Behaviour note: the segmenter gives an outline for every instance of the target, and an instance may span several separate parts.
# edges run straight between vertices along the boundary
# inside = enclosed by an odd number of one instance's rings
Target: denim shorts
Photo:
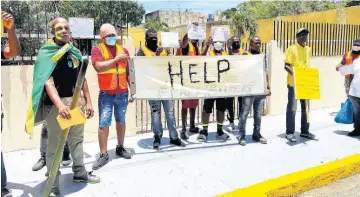
[[[119,124],[125,123],[126,109],[127,111],[128,101],[128,93],[110,94],[107,93],[100,90],[98,102],[99,114],[99,127],[102,128],[111,126],[113,109],[114,109],[114,114],[116,123],[121,123]]]

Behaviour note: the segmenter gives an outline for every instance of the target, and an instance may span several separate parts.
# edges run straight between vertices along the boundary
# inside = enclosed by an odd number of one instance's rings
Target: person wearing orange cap
[[[124,148],[124,142],[126,126],[125,119],[129,96],[128,92],[129,78],[129,71],[128,67],[129,51],[117,43],[117,33],[115,27],[108,23],[101,26],[100,31],[101,43],[93,47],[91,52],[93,68],[97,71],[100,91],[98,99],[99,115],[99,127],[98,134],[100,149],[100,156],[94,163],[92,168],[95,170],[99,169],[108,163],[109,157],[107,150],[107,143],[113,112],[115,117],[118,144],[116,148],[116,155],[126,159],[131,159],[132,153]],[[132,102],[132,97],[129,102]]]

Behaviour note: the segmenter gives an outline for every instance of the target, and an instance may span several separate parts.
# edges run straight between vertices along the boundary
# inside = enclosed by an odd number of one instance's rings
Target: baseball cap
[[[309,30],[305,28],[300,28],[296,31],[296,35],[297,35],[303,32],[309,33]]]

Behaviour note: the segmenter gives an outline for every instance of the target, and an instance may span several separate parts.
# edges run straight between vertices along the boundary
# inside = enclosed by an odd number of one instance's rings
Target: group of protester
[[[70,106],[80,68],[79,64],[83,61],[81,53],[71,42],[71,32],[68,21],[63,18],[56,18],[51,23],[51,32],[54,36],[43,45],[39,51],[35,69],[41,69],[44,64],[52,68],[47,70],[45,75],[37,76],[34,71],[34,87],[41,87],[36,99],[33,92],[32,106],[36,106],[35,112],[30,110],[28,117],[32,117],[26,126],[27,130],[31,130],[36,122],[44,122],[41,137],[41,157],[33,168],[34,172],[46,166],[49,172],[52,165],[59,140],[62,131],[57,120],[57,116],[66,119],[71,119]],[[115,117],[117,137],[116,155],[126,159],[131,159],[133,153],[124,147],[124,142],[126,127],[125,117],[128,104],[134,100],[128,90],[129,82],[129,74],[128,61],[130,57],[129,52],[117,42],[117,32],[114,26],[110,24],[103,24],[100,29],[101,42],[92,48],[91,55],[92,64],[97,73],[100,92],[98,98],[99,127],[98,132],[100,155],[93,165],[93,170],[99,169],[109,162],[109,155],[107,149],[107,142],[113,113]],[[223,126],[226,110],[228,110],[231,131],[239,130],[238,140],[240,145],[246,145],[246,121],[252,106],[254,111],[254,126],[252,140],[266,145],[267,141],[261,134],[261,115],[266,97],[271,95],[269,79],[267,75],[267,95],[239,97],[239,126],[234,125],[234,98],[205,98],[202,113],[202,130],[195,126],[195,112],[199,103],[197,99],[182,101],[182,129],[179,135],[176,129],[173,100],[149,100],[151,115],[152,130],[154,134],[153,149],[159,148],[163,134],[163,127],[161,121],[161,106],[163,106],[170,137],[170,144],[183,147],[186,145],[182,140],[188,139],[190,133],[198,134],[197,140],[201,142],[207,141],[209,118],[216,101],[217,138],[228,141],[231,137],[224,131]],[[296,33],[297,43],[288,48],[285,55],[285,69],[288,73],[288,102],[286,114],[286,138],[292,142],[296,142],[295,129],[296,100],[294,91],[293,72],[293,67],[310,67],[310,49],[306,44],[310,31],[301,27]],[[202,56],[253,55],[260,54],[261,39],[257,36],[251,38],[249,49],[241,49],[239,37],[234,37],[226,42],[213,41],[211,37],[207,40],[203,49],[198,40],[190,39],[186,34],[180,42],[180,47],[175,54],[179,56]],[[100,178],[85,170],[83,144],[84,124],[71,127],[63,155],[63,165],[69,165],[73,162],[72,168],[74,173],[73,182],[100,183]],[[360,75],[360,68],[352,64],[359,57],[360,49],[360,40],[355,40],[353,50],[344,55],[343,61],[337,68],[348,66],[347,72],[353,80],[349,88],[349,95],[355,110],[355,130],[348,135],[355,136],[360,136]],[[170,51],[158,46],[158,34],[154,29],[148,29],[145,34],[146,44],[135,55],[140,56],[170,56]],[[8,34],[9,46],[2,51],[2,58],[10,58],[20,54],[20,47],[13,25],[5,26]],[[311,134],[307,114],[309,107],[309,102],[305,100],[300,100],[302,113],[301,122],[301,137],[315,140],[315,135]],[[82,100],[79,104],[82,110],[86,112],[87,118],[91,118],[94,114],[88,86],[85,79],[82,90]],[[2,155],[1,154],[2,180],[2,196],[11,196],[11,192],[6,188],[6,173]],[[52,190],[51,196],[59,196],[59,172]],[[3,20],[15,22],[11,15],[7,13],[2,13]],[[189,110],[190,116],[190,127],[187,132],[187,116]],[[37,115],[40,111],[45,113],[41,120],[37,119]],[[54,57],[58,57],[56,61],[50,62]],[[47,80],[36,80],[40,77]]]

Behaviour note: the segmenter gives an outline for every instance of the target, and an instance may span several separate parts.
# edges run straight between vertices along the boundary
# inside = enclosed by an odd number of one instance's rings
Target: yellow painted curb
[[[319,187],[326,185],[335,181],[341,179],[351,176],[360,172],[360,154],[356,154],[339,160],[334,161],[315,167],[300,171],[290,174],[274,179],[270,179],[264,182],[245,188],[238,189],[232,192],[227,193],[216,196],[219,197],[287,197],[297,195],[306,191]]]

